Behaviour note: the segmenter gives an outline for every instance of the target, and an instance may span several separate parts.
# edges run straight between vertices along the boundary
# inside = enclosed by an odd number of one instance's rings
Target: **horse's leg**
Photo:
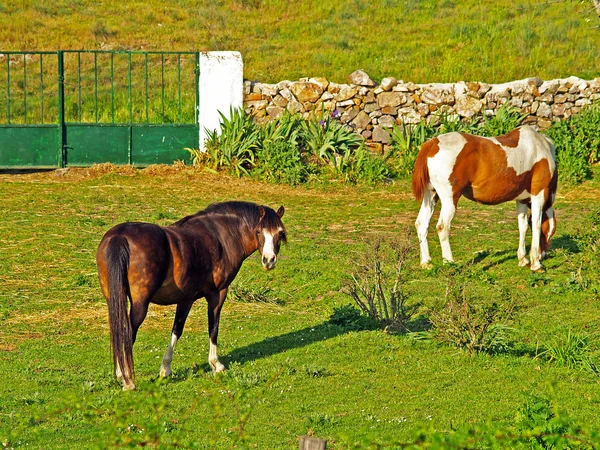
[[[544,202],[544,191],[542,191],[538,194],[531,197],[531,216],[532,242],[530,252],[530,263],[531,261],[530,269],[534,271],[544,271],[540,262],[541,257],[540,246],[541,227],[542,219],[542,210]]]
[[[160,373],[160,377],[166,377],[172,375],[171,364],[175,347],[183,332],[186,321],[194,301],[183,303],[177,305],[174,322],[172,330],[171,339],[161,364]]]
[[[431,257],[430,256],[427,238],[429,224],[434,211],[437,200],[437,197],[434,191],[428,189],[424,193],[422,204],[417,218],[415,224],[419,241],[421,258],[420,263],[423,268],[430,266]]]
[[[208,304],[208,321],[209,343],[209,353],[208,360],[209,364],[215,373],[220,372],[225,370],[224,365],[218,361],[218,334],[220,315],[221,310],[227,294],[227,289],[216,292],[212,292],[206,296]]]
[[[454,262],[449,240],[451,222],[455,215],[456,209],[455,204],[452,197],[440,197],[441,205],[441,209],[439,219],[436,227],[440,241],[443,259],[447,262]]]
[[[526,237],[527,231],[529,227],[528,222],[528,206],[524,203],[517,200],[516,202],[517,214],[518,225],[519,231],[519,245],[517,254],[520,267],[524,267],[529,266],[530,262],[527,257],[526,248]]]

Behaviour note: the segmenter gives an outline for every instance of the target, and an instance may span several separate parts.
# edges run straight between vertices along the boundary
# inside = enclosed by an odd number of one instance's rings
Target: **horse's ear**
[[[279,218],[283,217],[285,210],[283,205],[281,206],[280,206],[276,213],[279,217]]]
[[[266,213],[264,206],[260,205],[259,208],[260,216],[259,223],[263,219]]]

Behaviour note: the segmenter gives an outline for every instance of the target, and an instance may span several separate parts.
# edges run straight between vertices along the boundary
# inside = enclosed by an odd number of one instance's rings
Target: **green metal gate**
[[[198,53],[189,52],[77,51],[51,52],[0,52],[0,168],[34,168],[84,166],[105,162],[142,166],[188,159],[186,147],[197,148],[199,136],[198,115]]]

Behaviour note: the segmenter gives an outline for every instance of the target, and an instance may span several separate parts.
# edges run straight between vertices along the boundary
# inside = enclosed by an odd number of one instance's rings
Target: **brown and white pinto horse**
[[[453,261],[449,240],[450,225],[455,214],[457,203],[461,196],[480,203],[493,205],[512,200],[516,200],[520,238],[517,254],[520,266],[528,266],[535,271],[543,270],[540,261],[544,256],[556,227],[556,221],[553,207],[557,185],[557,173],[553,143],[550,139],[525,125],[503,136],[487,138],[456,132],[441,135],[424,143],[416,160],[412,181],[413,194],[422,204],[415,224],[420,244],[421,266],[428,267],[431,260],[427,240],[427,231],[438,197],[442,205],[437,227],[443,258],[449,262]],[[525,239],[528,227],[528,207],[531,211],[532,242],[529,261],[526,255]]]
[[[97,264],[101,288],[108,304],[113,360],[116,377],[122,380],[124,390],[135,389],[134,378],[133,346],[138,329],[144,320],[150,303],[162,305],[177,305],[171,339],[161,365],[160,376],[171,375],[171,363],[175,346],[182,334],[186,320],[192,306],[197,299],[205,297],[208,303],[209,363],[215,373],[226,369],[218,360],[217,345],[220,313],[230,284],[237,274],[244,260],[258,249],[261,254],[263,267],[268,270],[275,268],[280,244],[286,241],[286,231],[281,219],[284,213],[283,205],[277,212],[267,207],[245,202],[225,202],[211,205],[204,210],[165,227],[147,223],[128,222],[115,226],[104,235],[97,251]],[[128,298],[131,306],[127,313]]]

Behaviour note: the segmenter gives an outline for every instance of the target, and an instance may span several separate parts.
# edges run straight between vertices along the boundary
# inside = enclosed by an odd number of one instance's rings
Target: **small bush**
[[[481,127],[481,134],[490,137],[503,135],[513,130],[519,126],[527,116],[519,109],[512,106],[505,102],[497,111],[495,115],[485,120],[484,121]]]
[[[357,264],[359,269],[352,274],[349,280],[345,280],[342,290],[345,294],[351,297],[362,312],[370,318],[391,331],[400,332],[410,331],[408,327],[408,323],[418,308],[418,304],[408,305],[408,294],[403,290],[404,284],[404,269],[407,258],[412,249],[411,244],[395,242],[387,243],[380,237],[373,242],[367,244],[366,252],[362,256]]]
[[[258,151],[257,155],[256,168],[252,173],[261,179],[273,183],[280,184],[282,183],[294,186],[306,181],[309,172],[301,157],[297,144],[293,141],[276,140],[264,143],[262,149]]]
[[[506,352],[512,345],[511,335],[512,329],[508,325],[513,319],[517,309],[517,304],[511,297],[506,290],[499,287],[491,281],[469,272],[467,267],[460,267],[456,266],[447,272],[447,285],[445,298],[431,309],[429,318],[432,327],[429,333],[436,341],[464,349],[471,353],[483,352],[488,353],[497,353]],[[479,295],[474,292],[475,284],[480,284],[484,280],[486,295]]]
[[[591,165],[600,160],[600,105],[595,105],[586,108],[576,115],[566,120],[554,122],[546,133],[554,142],[556,149],[557,163],[561,180],[577,183],[591,177]]]
[[[346,305],[344,306],[335,308],[334,311],[330,317],[329,322],[345,329],[349,331],[358,331],[363,330],[376,329],[378,325],[371,317],[363,315],[359,309],[351,305]]]

